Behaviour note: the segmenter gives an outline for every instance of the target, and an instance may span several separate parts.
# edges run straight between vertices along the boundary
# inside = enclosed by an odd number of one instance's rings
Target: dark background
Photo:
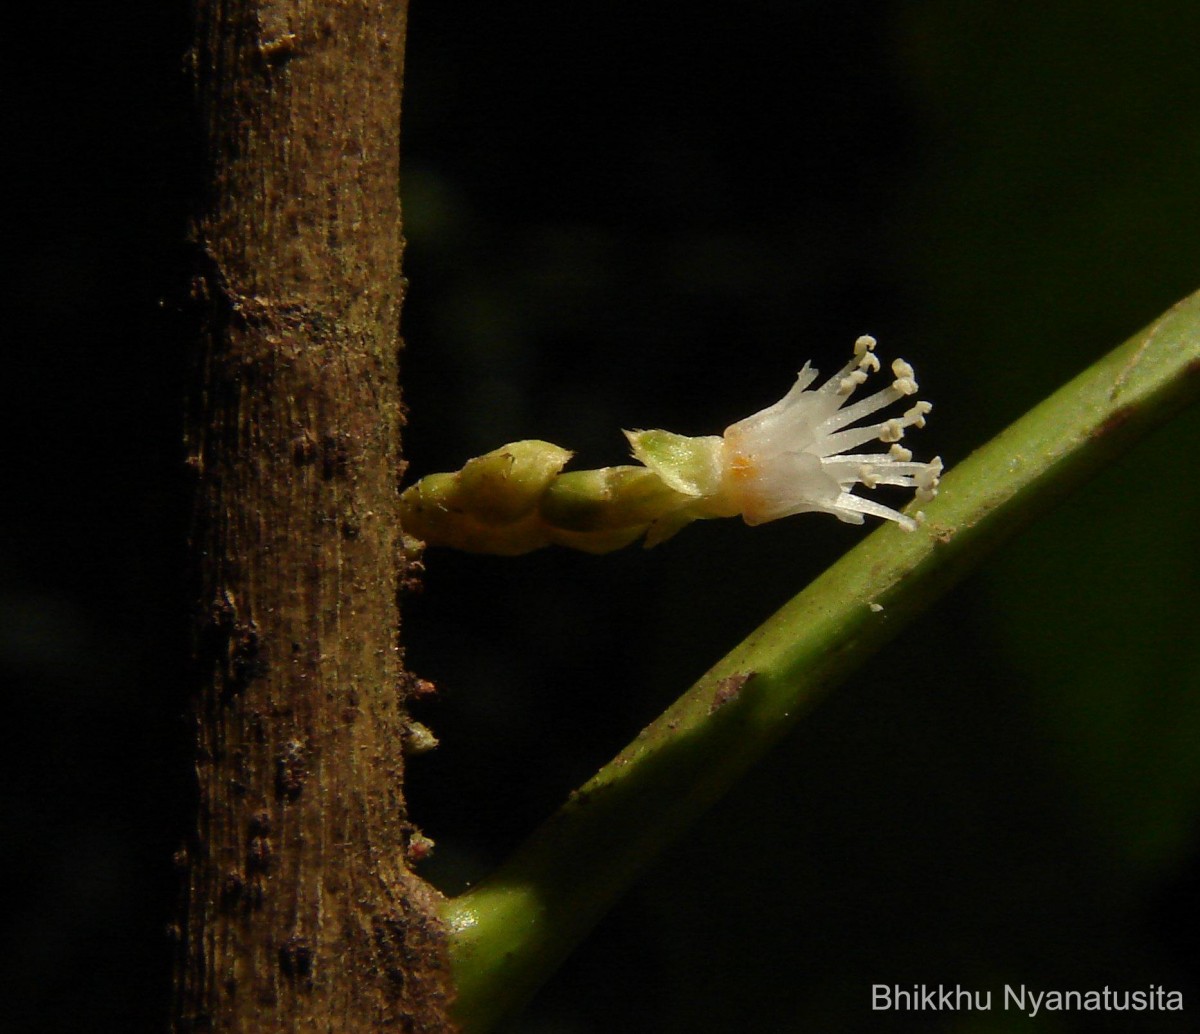
[[[577,450],[583,466],[623,461],[622,426],[710,434],[780,396],[806,358],[831,371],[863,331],[914,364],[937,411],[916,447],[953,464],[1052,389],[1200,284],[1200,8],[1191,3],[797,2],[486,5],[420,0],[411,12],[405,114],[407,452],[417,477],[519,437],[546,438]],[[992,561],[828,700],[624,900],[512,1029],[533,1034],[626,1031],[1161,1031],[1193,1029],[1200,990],[1200,664],[1196,653],[1199,511],[1192,457],[1200,420],[1193,412],[1148,442]],[[0,844],[14,871],[4,885],[2,1025],[18,1031],[158,1030],[164,1013],[175,848],[185,828],[183,524],[178,416],[185,348],[168,304],[183,272],[182,232],[196,156],[181,66],[189,28],[184,5],[140,3],[41,13],[10,25],[9,188],[3,537],[0,541],[0,668],[3,684]],[[727,649],[863,534],[815,515],[751,530],[734,521],[697,524],[660,549],[595,558],[555,550],[511,560],[429,553],[427,588],[405,613],[409,661],[443,691],[421,714],[444,745],[410,766],[410,806],[438,847],[426,873],[448,892],[480,877],[542,817]],[[1189,1015],[888,1015],[869,1012],[871,983],[1183,990]]]

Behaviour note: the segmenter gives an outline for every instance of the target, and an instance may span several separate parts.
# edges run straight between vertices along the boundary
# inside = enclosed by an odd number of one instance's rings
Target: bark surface
[[[448,1030],[446,968],[434,892],[407,869],[414,833],[402,796],[405,696],[417,682],[406,675],[399,644],[397,596],[407,577],[398,518],[401,409],[398,369],[402,237],[399,195],[399,129],[406,4],[394,1],[197,0],[196,45],[191,58],[207,151],[208,190],[194,233],[198,259],[192,291],[201,328],[189,417],[188,462],[197,480],[193,548],[197,563],[196,649],[200,674],[194,709],[198,810],[193,842],[179,855],[185,883],[175,1007],[176,1030],[286,1031]]]

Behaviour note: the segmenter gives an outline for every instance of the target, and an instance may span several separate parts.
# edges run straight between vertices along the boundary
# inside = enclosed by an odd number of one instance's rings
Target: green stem
[[[1152,428],[1200,397],[1200,292],[1196,293],[1076,378],[949,472],[920,529],[909,534],[892,525],[882,526],[825,572],[715,666],[586,784],[485,882],[445,905],[458,988],[457,1018],[467,1034],[485,1031],[520,1007],[655,855],[686,828],[787,732],[821,693],[840,682],[998,545]]]

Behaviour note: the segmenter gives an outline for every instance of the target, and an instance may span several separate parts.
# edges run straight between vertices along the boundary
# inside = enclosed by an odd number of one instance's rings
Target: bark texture
[[[193,549],[198,560],[196,647],[201,678],[196,695],[198,814],[193,842],[179,856],[186,875],[174,1018],[177,1031],[446,1031],[446,968],[434,892],[410,872],[405,861],[423,847],[407,817],[402,791],[406,693],[419,684],[405,674],[399,645],[397,596],[407,576],[398,519],[401,408],[398,367],[402,237],[399,197],[399,126],[406,5],[396,0],[196,0],[197,31],[192,63],[207,150],[209,190],[194,233],[199,258],[192,291],[202,329],[189,416],[189,463],[197,479]]]

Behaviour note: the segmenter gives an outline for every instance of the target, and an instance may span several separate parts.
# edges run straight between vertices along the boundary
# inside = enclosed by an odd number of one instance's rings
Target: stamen
[[[855,369],[839,381],[838,394],[848,396],[860,385],[866,381],[868,376],[866,372],[860,369]]]
[[[853,427],[827,436],[822,439],[817,449],[818,454],[824,457],[832,457],[870,441],[888,441],[882,437],[886,424],[875,424],[858,427]]]
[[[872,373],[880,371],[881,366],[880,361],[876,355],[870,352],[865,352],[858,361],[858,368]]]
[[[916,498],[920,501],[928,501],[936,497],[938,487],[943,466],[941,458],[936,457],[919,472],[915,474],[914,480],[917,487]]]
[[[848,493],[841,493],[836,502],[839,511],[851,511],[842,517],[851,523],[862,523],[861,514],[868,514],[897,522],[906,531],[916,530],[916,522],[892,508],[878,502]]]
[[[916,404],[904,413],[904,419],[910,425],[919,428],[924,428],[925,424],[924,416],[932,411],[932,406],[929,402],[919,401]]]
[[[913,367],[902,359],[897,359],[892,364],[892,371],[896,379],[893,383],[893,387],[903,395],[911,395],[917,392],[918,388]]]
[[[839,410],[822,423],[820,430],[828,433],[856,422],[896,401],[903,396],[891,386]]]

